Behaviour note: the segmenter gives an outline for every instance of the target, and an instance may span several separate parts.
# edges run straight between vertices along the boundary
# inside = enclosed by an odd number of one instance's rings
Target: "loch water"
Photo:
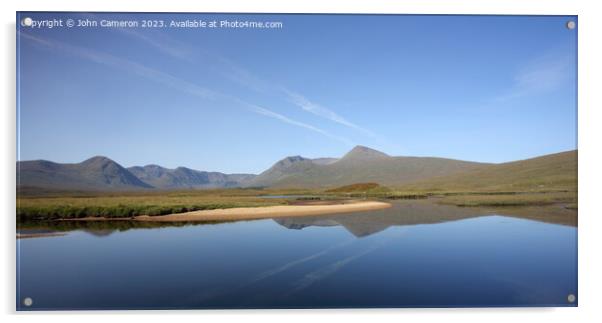
[[[75,223],[58,227],[21,227],[21,232],[58,232],[62,234],[17,240],[17,310],[120,309],[226,309],[249,308],[456,307],[517,306],[577,306],[577,212],[547,208],[479,209],[437,205],[426,201],[396,202],[390,209],[344,214],[204,224],[153,225],[118,223]],[[29,306],[24,305],[25,298],[32,300]]]

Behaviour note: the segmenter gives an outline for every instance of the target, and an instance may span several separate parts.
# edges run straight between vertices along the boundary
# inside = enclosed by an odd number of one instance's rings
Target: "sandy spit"
[[[283,217],[318,215],[355,212],[382,209],[391,207],[391,204],[377,201],[353,201],[342,204],[320,205],[290,205],[259,207],[252,207],[206,210],[197,211],[159,216],[138,216],[133,219],[139,221],[175,222],[214,221],[244,220]]]

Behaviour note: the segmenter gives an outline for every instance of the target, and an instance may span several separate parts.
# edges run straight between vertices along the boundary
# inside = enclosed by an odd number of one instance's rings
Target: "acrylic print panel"
[[[17,310],[465,307],[577,306],[577,221],[576,66],[577,16],[374,15],[283,14],[17,12],[18,159],[17,164]]]

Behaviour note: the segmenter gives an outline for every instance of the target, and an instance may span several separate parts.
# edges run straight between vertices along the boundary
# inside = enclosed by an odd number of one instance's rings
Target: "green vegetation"
[[[374,183],[358,183],[356,184],[347,185],[336,188],[325,190],[324,193],[334,197],[368,198],[381,199],[417,199],[428,198],[430,195],[422,192],[414,192],[400,191]]]
[[[375,183],[360,183],[327,190],[306,190],[227,189],[148,192],[150,191],[113,193],[88,192],[54,192],[44,191],[37,195],[20,194],[17,200],[17,218],[19,222],[91,217],[126,218],[142,215],[154,216],[202,210],[242,207],[256,207],[288,204],[296,201],[346,199],[352,198],[371,199],[422,199],[431,198],[437,203],[465,207],[488,206],[496,207],[507,206],[525,206],[563,204],[568,209],[577,209],[577,195],[576,191],[558,190],[524,191],[410,191],[382,186]],[[282,196],[282,198],[262,198],[267,195]]]
[[[103,217],[116,218],[131,217],[141,215],[161,215],[201,210],[241,207],[251,207],[277,205],[286,203],[286,199],[264,199],[257,196],[265,191],[235,189],[223,190],[202,190],[150,192],[104,193],[87,193],[77,192],[71,193],[63,192],[59,194],[43,196],[20,196],[17,200],[17,217],[18,221],[37,220],[48,220],[64,218]]]
[[[244,188],[174,191],[146,190],[135,192],[52,191],[21,187],[18,192],[17,205],[17,218],[19,222],[87,217],[125,218],[141,215],[160,215],[200,210],[242,207],[252,207],[278,205],[307,200],[360,198],[365,199],[419,199],[432,198],[437,203],[467,207],[480,206],[494,207],[517,206],[533,206],[559,204],[568,209],[577,209],[577,151],[571,151],[527,160],[501,164],[473,165],[459,173],[415,181],[410,184],[383,186],[382,182],[366,181],[334,188],[332,186],[318,189],[270,189]],[[383,162],[392,158],[372,153],[342,158],[338,163],[354,165],[367,159]],[[389,177],[413,172],[408,169],[388,169]],[[282,198],[263,198],[267,195],[282,196]]]
[[[282,160],[250,181],[250,186],[278,188],[288,188],[301,187],[319,189],[329,189],[334,187],[359,183],[379,183],[380,185],[393,186],[401,185],[439,176],[449,175],[472,170],[489,165],[487,164],[439,158],[425,157],[399,157],[389,156],[381,152],[365,147],[357,146],[338,160],[326,164],[317,163],[310,159],[298,156],[288,157]]]
[[[534,206],[539,205],[562,204],[569,209],[577,209],[577,151],[570,151],[514,162],[484,166],[466,172],[433,178],[399,186],[389,192],[389,196],[407,196],[413,194],[436,197],[438,203],[468,207],[473,206]]]
[[[449,204],[464,207],[491,206],[495,207],[516,206],[536,206],[558,204],[566,204],[566,208],[576,208],[577,193],[573,192],[544,192],[542,193],[521,193],[503,194],[457,195],[445,196],[437,201],[442,204]]]
[[[430,191],[411,191],[403,190],[381,186],[373,183],[358,183],[324,191],[329,198],[359,198],[382,199],[422,199],[431,198],[438,203],[465,207],[474,206],[526,206],[560,204],[566,204],[566,208],[573,209],[577,209],[577,192],[557,189],[553,190],[527,191],[442,191],[438,190]]]
[[[417,191],[437,193],[456,192],[524,192],[577,191],[577,151],[569,151],[526,160],[485,166],[466,172],[433,178],[399,186],[398,189],[408,191]]]
[[[377,183],[358,183],[354,184],[343,186],[337,188],[326,190],[327,193],[342,193],[361,192],[365,192],[374,190],[382,187]]]

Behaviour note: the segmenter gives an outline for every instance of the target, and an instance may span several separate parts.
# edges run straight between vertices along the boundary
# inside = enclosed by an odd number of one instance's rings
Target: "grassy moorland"
[[[577,159],[576,152],[553,155],[544,158],[531,160],[527,162],[522,161],[491,166],[481,170],[477,170],[466,173],[462,176],[455,175],[433,179],[412,185],[407,185],[400,189],[425,192],[429,194],[442,196],[439,202],[461,206],[524,206],[561,204],[570,209],[577,209]]]
[[[400,189],[415,191],[442,192],[535,192],[558,191],[577,191],[577,151],[570,151],[526,160],[484,166],[464,173],[437,177],[404,185]]]
[[[563,204],[566,208],[573,209],[577,209],[577,194],[575,190],[559,187],[542,190],[511,190],[507,188],[495,191],[480,190],[452,190],[448,191],[434,190],[419,190],[413,191],[405,189],[394,189],[380,186],[373,183],[365,183],[361,184],[356,184],[329,190],[326,193],[342,197],[386,199],[419,199],[432,198],[436,203],[466,207],[489,206],[499,207],[510,206],[531,206],[559,204]]]
[[[531,206],[561,204],[566,208],[577,209],[577,195],[575,191],[567,190],[514,191],[503,190],[499,191],[412,191],[389,188],[373,183],[360,183],[327,190],[270,190],[248,189],[193,190],[183,191],[101,193],[65,192],[37,195],[20,195],[17,201],[17,218],[20,222],[29,221],[92,217],[120,218],[144,215],[154,216],[202,210],[221,209],[241,207],[256,207],[295,204],[301,200],[366,199],[431,199],[436,203],[466,207],[489,206],[493,207],[516,206]],[[277,196],[277,198],[264,198],[265,195]]]
[[[445,196],[437,202],[444,204],[449,204],[464,207],[489,206],[495,207],[516,206],[538,206],[558,204],[563,204],[566,208],[573,209],[577,209],[577,197],[575,192],[541,192],[537,193],[524,193],[502,194],[483,194],[461,195]]]
[[[359,183],[337,187],[306,189],[224,189],[173,191],[149,190],[134,192],[80,192],[33,190],[23,188],[19,190],[17,201],[17,217],[19,221],[40,220],[49,220],[63,218],[102,217],[131,217],[141,215],[155,216],[193,211],[242,207],[255,207],[292,204],[300,199],[416,199],[430,198],[436,203],[466,207],[488,206],[489,207],[559,205],[569,209],[577,209],[577,151],[572,151],[526,160],[508,163],[484,165],[456,174],[431,178],[399,186],[384,186],[377,183]],[[264,198],[263,195],[273,195],[277,198]]]
[[[267,206],[285,204],[285,199],[267,199],[258,197],[265,191],[237,189],[222,190],[200,190],[151,192],[147,191],[135,192],[106,193],[98,192],[46,192],[42,194],[20,194],[17,200],[17,219],[21,221],[32,220],[47,220],[63,218],[102,217],[129,217],[141,215],[161,215],[201,210],[247,207]]]

